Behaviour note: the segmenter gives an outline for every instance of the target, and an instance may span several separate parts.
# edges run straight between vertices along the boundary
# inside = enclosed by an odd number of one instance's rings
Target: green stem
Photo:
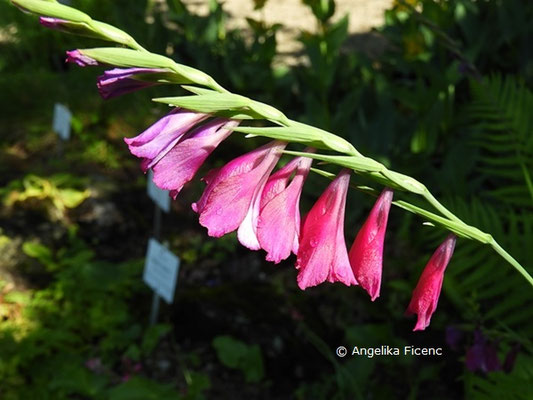
[[[504,249],[493,239],[490,243],[489,243],[494,250],[510,264],[533,286],[533,279],[531,276],[521,264],[515,259]]]
[[[451,212],[434,197],[430,191],[426,189],[425,193],[423,195],[424,198],[436,209],[443,215],[450,219],[451,220],[464,224],[462,220],[457,217]]]
[[[520,164],[524,177],[525,181],[532,199],[533,199],[533,184],[529,173],[527,169],[523,160],[521,158],[520,160]]]

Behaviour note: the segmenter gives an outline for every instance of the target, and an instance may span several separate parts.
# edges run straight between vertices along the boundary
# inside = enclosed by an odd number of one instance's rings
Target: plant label
[[[155,202],[158,207],[167,213],[170,211],[170,198],[168,190],[163,190],[157,187],[153,182],[153,173],[150,169],[148,173],[148,178],[147,191],[150,198]]]
[[[62,140],[66,141],[70,138],[70,134],[72,114],[67,107],[57,102],[54,107],[53,124],[53,129],[59,136]]]
[[[152,237],[149,241],[143,276],[144,282],[149,286],[161,297],[168,303],[172,303],[176,285],[180,262],[179,258]]]

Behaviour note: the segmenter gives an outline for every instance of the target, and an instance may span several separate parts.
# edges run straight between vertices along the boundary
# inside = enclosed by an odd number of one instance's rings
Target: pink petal
[[[349,255],[350,262],[356,279],[361,286],[370,294],[372,302],[379,296],[381,283],[384,240],[387,224],[389,212],[393,196],[393,191],[387,188],[380,195],[363,226],[358,233],[352,246]]]
[[[331,282],[339,281],[348,286],[357,284],[350,265],[344,237],[344,217],[346,198],[350,177],[350,170],[344,169],[327,188],[306,216],[303,224],[299,248],[297,256],[296,268],[300,270],[297,278],[299,287],[303,290],[311,286],[315,286],[327,280]]]
[[[406,311],[406,315],[417,314],[418,318],[414,331],[419,330],[423,330],[429,326],[432,315],[436,309],[442,286],[445,270],[453,254],[456,241],[455,235],[451,234],[447,238],[437,249],[424,269],[419,280],[417,285],[414,290],[411,301]]]
[[[285,143],[275,141],[231,161],[215,173],[210,175],[207,180],[208,184],[200,200],[192,205],[193,210],[200,214],[200,224],[208,229],[208,235],[218,237],[236,230],[243,221],[250,209],[250,205],[256,195],[258,185],[264,184],[264,176],[268,175],[281,155],[281,150],[285,147]]]
[[[172,191],[171,195],[175,198],[185,184],[191,180],[205,160],[218,145],[232,133],[232,128],[238,125],[238,121],[230,121],[218,119],[204,125],[189,133],[161,158],[152,168],[154,172],[154,182],[159,188]]]
[[[156,162],[166,154],[180,139],[183,135],[197,124],[208,117],[207,115],[194,112],[185,111],[180,109],[176,109],[162,118],[138,136],[131,138],[125,138],[124,140],[128,145],[130,152],[135,156],[152,160]]]
[[[296,254],[298,250],[300,223],[299,201],[305,179],[312,163],[312,159],[299,157],[294,159],[270,177],[261,196],[261,209],[257,227],[257,234],[260,245],[267,253],[266,260],[277,263],[289,257],[292,250]],[[296,169],[296,173],[291,183],[287,185],[288,181]]]

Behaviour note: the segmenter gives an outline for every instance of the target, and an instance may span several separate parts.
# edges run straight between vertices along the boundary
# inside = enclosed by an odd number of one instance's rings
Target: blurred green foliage
[[[263,364],[260,347],[257,345],[248,345],[241,341],[228,336],[218,336],[213,339],[213,346],[217,353],[219,360],[227,367],[240,370],[244,374],[246,382],[259,382],[263,377],[264,373]]]
[[[412,215],[392,211],[387,239],[382,299],[372,304],[359,292],[330,287],[301,295],[293,285],[294,271],[276,268],[268,283],[258,282],[233,265],[241,263],[255,276],[253,259],[243,257],[232,236],[214,241],[174,226],[167,228],[172,246],[195,273],[200,264],[209,272],[196,278],[192,271],[187,278],[200,284],[177,295],[177,302],[202,311],[201,316],[190,311],[194,334],[201,332],[195,321],[220,312],[221,316],[209,320],[210,332],[199,341],[213,344],[207,351],[199,346],[174,362],[181,370],[170,379],[150,375],[162,343],[176,344],[180,323],[144,327],[149,294],[140,279],[142,265],[122,243],[120,259],[106,260],[106,241],[84,231],[80,209],[99,199],[93,190],[106,175],[114,188],[100,190],[120,209],[130,204],[128,219],[148,231],[146,204],[141,202],[144,181],[120,139],[141,130],[165,111],[149,102],[152,93],[172,93],[172,88],[162,87],[103,103],[94,92],[95,69],[80,69],[63,63],[65,49],[99,45],[97,41],[69,36],[39,27],[37,21],[4,2],[0,2],[0,79],[4,129],[0,145],[0,192],[5,205],[1,213],[0,249],[6,260],[14,247],[32,268],[17,266],[21,273],[38,276],[38,285],[20,289],[0,279],[0,398],[197,399],[215,397],[217,375],[204,366],[211,360],[238,372],[236,393],[255,398],[342,399],[373,398],[530,398],[525,385],[532,380],[533,300],[526,283],[483,246],[460,240],[445,279],[443,294],[429,331],[412,336],[412,322],[401,317],[426,258],[443,238],[443,232],[420,224]],[[248,30],[227,29],[224,7],[212,0],[208,16],[192,15],[180,0],[130,2],[126,1],[72,0],[72,5],[99,19],[128,31],[145,47],[205,71],[233,91],[272,104],[292,117],[329,130],[350,140],[362,152],[422,181],[464,220],[490,232],[531,272],[533,233],[533,132],[533,61],[531,50],[533,3],[516,0],[470,1],[397,0],[385,14],[385,24],[372,33],[349,35],[347,17],[334,18],[333,0],[303,1],[315,15],[317,30],[300,33],[305,62],[290,67],[277,60],[276,35],[281,26],[248,19]],[[445,327],[455,324],[465,336],[457,351],[447,348],[445,360],[335,358],[333,349],[340,344],[367,346],[417,344],[443,346]],[[515,344],[522,346],[512,373],[471,373],[464,366],[464,357],[478,328],[499,345],[501,357]],[[55,101],[66,102],[74,112],[73,137],[58,158],[57,140],[50,132],[50,112]],[[371,205],[368,198],[350,193],[347,211],[347,242],[351,241]],[[239,151],[256,145],[235,135],[213,155],[210,165],[219,165]],[[63,234],[21,231],[20,224],[33,227],[34,219],[25,220],[31,210],[39,212],[37,222],[63,226]],[[310,177],[301,207],[307,210],[325,184],[321,177]],[[213,267],[229,270],[233,280],[244,280],[251,294],[213,273]],[[351,43],[367,43],[368,51],[353,50]],[[187,199],[201,190],[193,185]],[[276,378],[286,384],[276,389]],[[254,1],[257,9],[266,2]]]
[[[67,174],[57,174],[47,178],[31,175],[27,175],[23,179],[12,181],[3,188],[0,189],[0,194],[6,207],[12,207],[17,203],[22,203],[30,207],[44,208],[51,218],[58,220],[64,220],[66,217],[66,210],[70,208],[74,208],[78,206],[91,195],[87,189],[75,189],[84,181]]]

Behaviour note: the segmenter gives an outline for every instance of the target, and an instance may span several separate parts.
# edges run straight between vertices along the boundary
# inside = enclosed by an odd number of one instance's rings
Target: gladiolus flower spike
[[[456,241],[455,235],[450,234],[447,238],[437,249],[430,259],[422,273],[417,285],[413,292],[412,298],[406,312],[406,315],[417,314],[417,322],[414,331],[423,330],[429,326],[431,317],[436,309],[443,282],[444,273],[453,253]]]
[[[392,189],[385,188],[377,200],[366,221],[358,233],[352,246],[349,255],[350,262],[356,279],[361,286],[370,294],[372,302],[379,296],[381,283],[383,256],[384,240],[387,224],[389,211],[391,206],[393,195]]]

